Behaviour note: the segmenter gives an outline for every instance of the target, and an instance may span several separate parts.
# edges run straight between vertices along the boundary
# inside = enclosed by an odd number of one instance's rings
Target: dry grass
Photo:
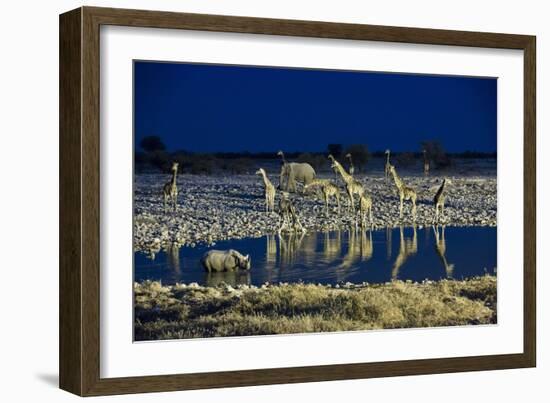
[[[444,280],[436,282],[408,283],[399,281],[380,285],[354,286],[340,288],[318,285],[297,284],[265,286],[260,288],[243,287],[235,289],[229,286],[209,287],[177,285],[166,287],[157,282],[135,283],[135,340],[151,340],[208,337],[278,334],[420,327],[431,327],[496,323],[496,277],[484,276],[464,281]]]

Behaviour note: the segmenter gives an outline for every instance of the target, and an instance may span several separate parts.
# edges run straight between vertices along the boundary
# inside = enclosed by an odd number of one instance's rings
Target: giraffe
[[[345,156],[349,161],[349,173],[352,177],[353,176],[355,171],[352,159],[352,157],[351,153],[347,153]]]
[[[399,251],[393,266],[391,276],[393,280],[397,279],[398,274],[400,269],[410,256],[416,255],[418,249],[416,225],[413,225],[413,235],[412,239],[405,239],[404,234],[404,230],[403,226],[400,226],[400,240]]]
[[[400,200],[400,219],[402,219],[403,205],[404,200],[411,200],[412,204],[412,212],[413,220],[416,221],[416,204],[417,196],[416,192],[412,187],[406,186],[398,175],[393,165],[390,165],[389,169],[390,173],[393,177],[395,185],[398,191]]]
[[[311,188],[320,187],[323,194],[324,199],[325,203],[326,214],[329,215],[329,197],[334,196],[337,202],[338,212],[340,212],[340,193],[338,187],[328,179],[315,179],[310,183],[304,186],[304,192]]]
[[[266,171],[262,168],[255,172],[257,175],[261,175],[264,183],[265,193],[266,212],[274,211],[275,189],[274,185],[271,182],[267,176]]]
[[[170,182],[166,183],[163,188],[164,206],[165,213],[166,211],[168,199],[170,199],[173,203],[173,207],[175,212],[177,209],[177,200],[178,192],[176,178],[177,178],[178,164],[177,162],[173,162],[171,169],[172,173],[172,177]]]
[[[355,213],[354,194],[362,195],[364,193],[364,189],[361,183],[357,180],[347,173],[340,163],[330,154],[328,158],[332,161],[331,167],[340,174],[341,177],[345,184],[346,190],[350,200],[350,207],[353,213]]]
[[[390,160],[390,151],[391,150],[387,149],[385,151],[386,156],[386,160],[384,173],[386,181],[389,179],[390,173],[390,165],[391,167]]]
[[[361,227],[364,228],[366,223],[367,213],[368,213],[370,224],[372,228],[373,223],[372,208],[372,197],[368,195],[362,194],[359,196],[360,204],[360,211],[361,223]]]
[[[277,156],[280,156],[282,161],[282,163],[283,165],[287,163],[286,158],[285,160],[284,152],[281,150],[280,149],[277,153]]]
[[[422,150],[423,154],[424,170],[424,175],[427,176],[429,175],[429,171],[430,167],[429,159],[427,157],[427,153],[426,149],[424,149]]]
[[[296,231],[298,228],[301,232],[305,232],[305,230],[301,224],[297,215],[295,208],[290,199],[288,192],[282,192],[281,198],[279,202],[279,212],[282,221],[281,225],[278,230],[279,234],[290,226],[292,231]]]
[[[438,227],[433,226],[434,235],[435,239],[435,248],[438,255],[445,269],[446,274],[447,278],[452,278],[453,273],[455,264],[450,264],[447,262],[446,255],[445,226],[442,225],[441,234]]]
[[[436,224],[439,222],[439,209],[441,209],[441,215],[443,219],[444,205],[446,200],[445,189],[447,184],[450,184],[450,181],[448,179],[444,178],[441,185],[436,193],[434,197],[434,218],[433,223]]]
[[[284,169],[284,167],[288,166],[284,153],[281,149],[277,152],[277,156],[281,157],[281,170],[279,179],[279,183],[277,189],[282,190],[283,190],[283,181],[286,173]]]

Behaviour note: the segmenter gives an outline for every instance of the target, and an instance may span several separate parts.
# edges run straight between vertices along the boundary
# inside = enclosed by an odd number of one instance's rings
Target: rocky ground
[[[231,176],[178,175],[179,203],[176,213],[170,209],[165,214],[162,196],[162,187],[170,178],[164,174],[141,174],[135,176],[134,213],[134,247],[136,251],[153,252],[174,242],[182,246],[193,246],[201,242],[211,244],[221,240],[262,236],[276,232],[280,224],[279,214],[265,212],[263,183],[260,177],[254,174]],[[497,185],[496,176],[448,175],[452,182],[448,188],[444,224],[458,226],[497,226]],[[348,201],[340,180],[342,211],[338,213],[333,199],[330,214],[326,216],[323,201],[314,195],[291,194],[291,198],[297,209],[302,225],[308,230],[319,230],[323,231],[349,227],[355,224],[356,218],[348,211]],[[405,202],[403,220],[399,220],[399,200],[393,182],[388,182],[381,176],[357,176],[373,199],[374,228],[395,227],[401,225],[413,225],[410,209],[410,202]],[[416,224],[420,226],[432,225],[434,212],[433,199],[442,178],[435,174],[429,177],[415,176],[403,176],[404,183],[417,189],[418,198],[417,205],[418,213]],[[279,179],[274,175],[269,176],[276,186]],[[332,174],[319,175],[334,179]],[[274,203],[278,206],[279,192]]]

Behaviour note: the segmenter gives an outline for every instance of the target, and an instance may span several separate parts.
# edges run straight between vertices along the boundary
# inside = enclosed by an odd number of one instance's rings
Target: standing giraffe
[[[266,212],[274,211],[275,189],[274,185],[271,182],[267,176],[266,171],[262,168],[255,172],[257,175],[261,175],[264,183],[265,192]]]
[[[177,198],[178,194],[177,183],[176,181],[178,168],[179,164],[177,162],[173,162],[171,169],[172,173],[172,177],[170,182],[166,183],[163,188],[164,206],[165,213],[166,211],[168,199],[170,198],[173,203],[174,212],[177,208]]]
[[[435,210],[433,223],[437,224],[439,221],[439,209],[441,209],[441,215],[443,219],[444,206],[446,199],[445,191],[446,185],[450,183],[449,179],[444,178],[441,185],[436,193],[434,197],[434,208]]]
[[[393,165],[390,165],[390,173],[393,177],[394,182],[399,194],[400,202],[400,219],[402,218],[403,204],[404,200],[411,200],[412,204],[412,210],[413,220],[416,221],[416,204],[417,196],[416,192],[412,187],[406,186],[398,175]]]
[[[325,207],[327,216],[329,215],[329,198],[333,196],[336,198],[337,204],[338,212],[340,212],[340,193],[338,187],[328,179],[315,179],[310,183],[304,186],[304,192],[311,188],[320,187],[323,194],[324,199],[325,203]]]
[[[445,269],[446,274],[447,278],[452,278],[454,270],[454,264],[449,264],[446,258],[446,251],[445,230],[445,226],[442,225],[441,234],[438,227],[433,226],[434,235],[435,239],[435,248],[438,255]]]
[[[277,156],[280,156],[282,161],[282,164],[286,164],[287,162],[285,158],[284,153],[282,150],[280,150],[277,152]]]
[[[345,184],[346,190],[350,200],[350,207],[353,213],[355,213],[354,194],[358,194],[360,196],[364,193],[364,189],[362,185],[358,180],[354,179],[351,175],[347,173],[340,163],[330,154],[328,158],[332,161],[331,167],[340,174],[341,177]]]
[[[279,236],[282,231],[287,229],[290,225],[292,231],[296,231],[298,229],[302,232],[306,232],[300,222],[294,206],[292,202],[289,197],[289,192],[282,192],[281,197],[279,203],[279,213],[281,217],[282,222],[278,230]]]
[[[429,171],[430,167],[429,159],[427,157],[427,153],[426,149],[424,149],[422,150],[423,154],[424,170],[424,174],[425,176],[429,175]]]
[[[354,171],[355,172],[351,153],[347,153],[345,156],[349,161],[349,173],[352,177],[354,175]]]
[[[387,181],[390,175],[390,165],[391,167],[390,160],[390,151],[391,150],[387,149],[385,151],[386,156],[386,160],[384,173],[386,181]]]
[[[360,211],[361,223],[361,227],[364,228],[366,223],[367,214],[368,212],[369,221],[372,228],[373,223],[372,208],[372,200],[371,196],[363,194],[362,193],[359,197],[360,201]]]

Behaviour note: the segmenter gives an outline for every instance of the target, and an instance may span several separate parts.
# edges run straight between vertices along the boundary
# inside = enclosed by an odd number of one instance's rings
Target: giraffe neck
[[[174,169],[172,174],[171,185],[172,187],[176,187],[177,170],[178,169]]]
[[[387,155],[386,164],[389,164],[390,160],[390,154],[388,151]]]
[[[262,172],[262,176],[264,183],[264,184],[266,187],[266,188],[270,186],[271,184],[271,183],[267,177],[266,173],[264,172]]]
[[[347,182],[351,181],[351,177],[343,168],[337,161],[334,161],[336,168],[344,181],[347,183]]]
[[[437,192],[437,196],[440,197],[443,193],[445,189],[446,183],[446,181],[443,181],[442,185],[440,187]]]
[[[395,171],[396,170],[391,170],[392,174],[396,187],[401,190],[403,186],[403,184],[401,180]]]

